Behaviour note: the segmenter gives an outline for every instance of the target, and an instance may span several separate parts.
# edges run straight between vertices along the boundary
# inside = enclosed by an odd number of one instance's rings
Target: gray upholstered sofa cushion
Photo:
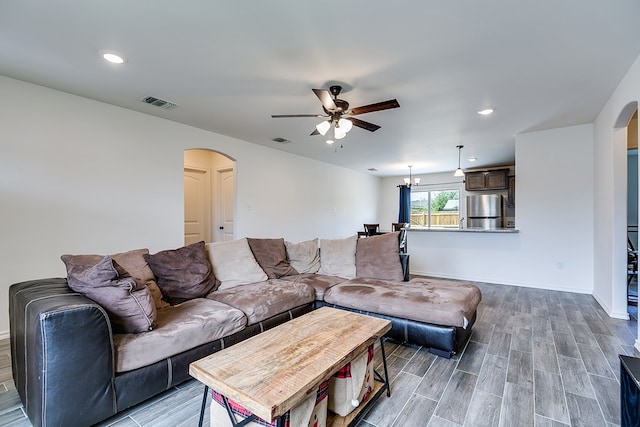
[[[141,334],[114,334],[114,340],[116,372],[124,372],[143,367],[201,345],[243,330],[246,324],[246,318],[240,310],[218,302],[203,298],[188,300],[181,304],[157,310],[156,326],[154,330]]]
[[[301,283],[309,285],[314,288],[315,296],[315,300],[320,301],[324,300],[324,295],[327,289],[339,283],[345,282],[345,279],[335,276],[310,273],[305,273],[303,274],[293,275],[280,278],[281,281],[287,281],[295,283]]]
[[[397,282],[364,278],[356,278],[330,288],[325,292],[324,300],[328,303],[349,308],[367,311],[431,324],[466,328],[472,318],[481,299],[480,290],[475,286],[467,282],[460,282],[449,280],[427,279],[414,279],[408,282]]]
[[[314,302],[315,295],[313,287],[302,283],[295,283],[278,279],[271,279],[267,281],[244,285],[222,290],[215,291],[208,295],[208,299],[218,301],[241,310],[247,316],[247,325],[251,325],[287,311],[296,307]]]

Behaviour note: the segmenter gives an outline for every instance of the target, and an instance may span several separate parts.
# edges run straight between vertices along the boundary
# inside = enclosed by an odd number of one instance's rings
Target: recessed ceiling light
[[[329,139],[325,141],[327,142],[325,143],[329,144],[333,144],[334,142],[334,140]]]
[[[489,115],[493,113],[494,111],[494,109],[492,108],[484,108],[486,109],[479,110],[477,113],[480,115]]]
[[[107,61],[116,64],[121,64],[125,62],[125,58],[116,52],[108,50],[103,50],[99,51],[100,56]]]
[[[467,160],[470,162],[475,162],[477,159],[477,157],[469,157]]]

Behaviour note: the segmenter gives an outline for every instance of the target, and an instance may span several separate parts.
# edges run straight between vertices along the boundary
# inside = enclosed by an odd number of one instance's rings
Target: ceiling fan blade
[[[321,102],[325,110],[332,111],[338,109],[329,91],[321,89],[312,89],[315,94]]]
[[[317,129],[313,129],[315,130],[309,135],[311,136],[320,135],[320,133]]]
[[[348,114],[356,115],[378,111],[388,109],[396,108],[401,107],[396,99],[391,99],[393,100],[389,100],[377,103],[354,108],[348,111]]]
[[[351,121],[355,127],[356,126],[362,128],[371,132],[375,132],[377,130],[381,127],[372,123],[361,120],[356,118],[350,117],[346,118],[346,119]]]
[[[327,115],[315,114],[295,114],[293,115],[271,115],[272,118],[286,118],[305,117],[316,117],[320,118],[324,117],[328,117]]]

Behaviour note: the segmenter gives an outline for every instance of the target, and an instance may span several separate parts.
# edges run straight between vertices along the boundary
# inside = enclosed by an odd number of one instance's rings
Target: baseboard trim
[[[513,286],[545,290],[559,291],[593,295],[592,294],[592,290],[588,289],[579,289],[535,283],[531,283],[521,282],[517,283],[492,280],[487,280],[486,278],[474,277],[462,277],[450,275],[415,271],[410,271],[410,274],[415,275],[437,278],[464,281]]]

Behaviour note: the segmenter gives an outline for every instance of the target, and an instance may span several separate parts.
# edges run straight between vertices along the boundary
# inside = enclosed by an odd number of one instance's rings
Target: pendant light
[[[454,176],[457,177],[464,177],[465,175],[460,166],[460,160],[461,150],[463,147],[463,145],[459,145],[457,146],[458,150],[458,167],[455,171]]]
[[[413,185],[417,186],[420,185],[421,178],[414,178],[412,184],[412,166],[414,165],[409,165],[410,173],[409,177],[408,178],[404,178],[404,183],[407,187],[411,187]]]

